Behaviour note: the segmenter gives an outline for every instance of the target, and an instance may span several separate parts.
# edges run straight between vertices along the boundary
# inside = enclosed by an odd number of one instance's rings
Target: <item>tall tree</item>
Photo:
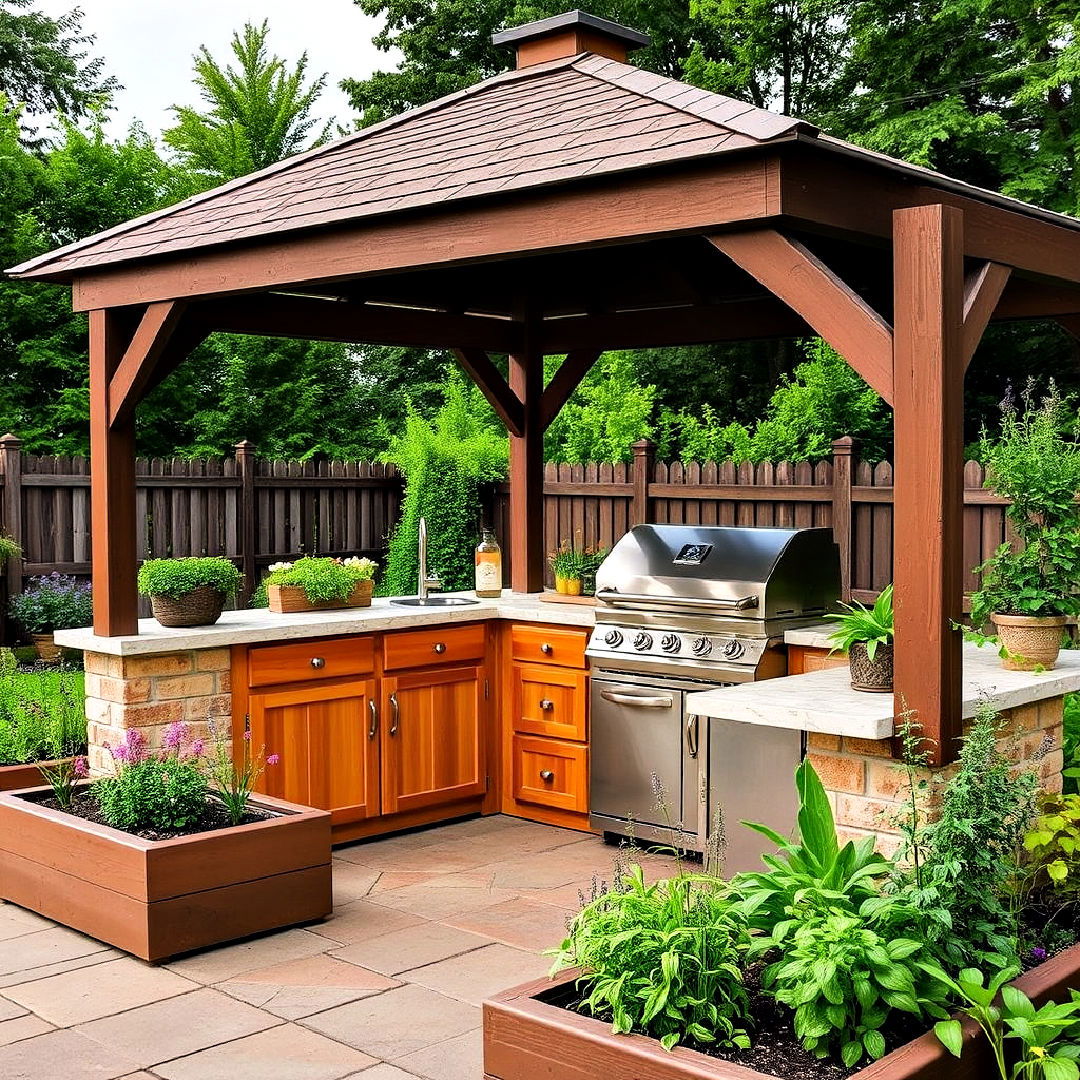
[[[95,38],[82,30],[82,11],[77,8],[55,19],[32,9],[32,0],[0,0],[0,97],[6,99],[6,109],[21,108],[24,117],[60,113],[73,117],[84,116],[93,103],[107,98],[119,85],[113,78],[104,76],[104,58],[90,58],[88,51]]]
[[[205,107],[173,106],[178,124],[162,133],[165,142],[176,152],[181,163],[211,184],[217,183],[261,169],[306,148],[323,144],[331,131],[331,121],[320,127],[312,109],[326,82],[326,74],[309,79],[307,74],[308,58],[305,51],[291,68],[283,58],[268,53],[269,24],[266,20],[259,27],[249,23],[231,39],[231,50],[237,65],[222,65],[203,44],[194,58],[195,79]]]

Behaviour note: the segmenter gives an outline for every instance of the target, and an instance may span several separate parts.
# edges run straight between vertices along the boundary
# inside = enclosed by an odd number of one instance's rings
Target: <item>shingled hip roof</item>
[[[169,207],[26,262],[10,271],[14,275],[65,279],[72,274],[112,264],[350,221],[395,211],[425,207],[742,149],[816,130],[805,123],[590,53],[497,75],[467,89]]]

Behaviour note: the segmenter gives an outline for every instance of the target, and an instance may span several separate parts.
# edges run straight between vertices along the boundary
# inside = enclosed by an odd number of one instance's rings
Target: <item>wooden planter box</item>
[[[561,999],[564,989],[575,980],[573,973],[556,981],[539,980],[511,989],[483,1004],[484,1080],[595,1080],[596,1076],[617,1080],[776,1080],[755,1070],[680,1047],[668,1053],[655,1040],[639,1035],[614,1035],[609,1024],[549,1003]],[[949,1054],[930,1031],[853,1074],[852,1080],[983,1080],[995,1074],[988,1044],[973,1022],[966,1021],[964,1053],[959,1061]],[[1017,979],[1015,984],[1037,1003],[1068,998],[1068,989],[1080,987],[1080,945],[1073,946]]]
[[[332,911],[330,814],[261,795],[252,799],[252,805],[281,815],[264,821],[165,841],[151,841],[39,805],[52,789],[38,788],[0,794],[0,897],[150,961],[290,925],[321,919]]]
[[[312,603],[301,586],[287,585],[269,585],[267,589],[268,603],[271,611],[282,614],[363,607],[370,606],[373,593],[373,580],[357,581],[348,599]]]
[[[23,789],[40,786],[45,782],[39,769],[39,765],[52,769],[64,762],[73,760],[67,758],[34,763],[16,765],[0,766],[0,792]]]

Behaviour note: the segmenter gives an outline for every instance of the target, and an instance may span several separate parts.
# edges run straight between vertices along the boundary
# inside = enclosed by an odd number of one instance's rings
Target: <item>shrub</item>
[[[24,764],[55,759],[85,753],[87,734],[82,671],[73,668],[19,670],[14,655],[8,650],[0,650],[0,765]]]
[[[615,1033],[642,1032],[657,1038],[666,1050],[680,1043],[748,1048],[746,1029],[748,1004],[740,967],[748,941],[746,920],[730,901],[723,883],[713,878],[685,873],[654,884],[646,884],[640,866],[632,866],[616,888],[589,902],[572,921],[551,973],[577,966],[585,971],[578,984],[584,996],[579,1007],[590,1014],[611,1019]]]
[[[129,729],[123,743],[111,749],[116,769],[116,775],[96,781],[93,786],[93,793],[105,821],[113,827],[131,831],[177,832],[196,826],[207,810],[208,782],[202,771],[200,757],[204,748],[200,740],[189,741],[185,725],[175,722],[166,730],[161,751],[153,752],[146,746],[145,738],[138,729]]]
[[[242,577],[230,559],[222,557],[191,557],[189,558],[148,560],[141,566],[138,576],[138,586],[141,593],[148,596],[181,597],[202,586],[213,588],[228,596],[234,595]]]
[[[32,578],[24,592],[12,598],[9,607],[11,615],[31,634],[46,634],[54,631],[89,626],[93,619],[92,592],[90,582],[78,582],[74,577],[54,573],[43,577]]]
[[[262,585],[295,586],[302,587],[309,602],[316,603],[348,599],[356,583],[372,579],[377,564],[368,559],[354,559],[343,560],[325,557],[303,557],[291,563],[280,563],[270,567],[270,571]]]
[[[23,553],[20,545],[12,538],[8,536],[0,534],[0,566],[10,559],[21,558]]]
[[[1080,794],[1058,794],[1046,792],[1040,797],[1039,815],[1024,838],[1023,844],[1031,859],[1028,869],[1031,888],[1047,887],[1067,898],[1075,898],[1080,891]]]

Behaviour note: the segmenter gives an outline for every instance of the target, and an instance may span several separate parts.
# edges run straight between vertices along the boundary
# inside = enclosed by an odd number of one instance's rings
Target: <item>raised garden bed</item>
[[[251,809],[273,815],[251,823],[156,842],[40,804],[53,796],[49,787],[0,794],[0,897],[150,961],[266,931],[323,918],[332,911],[330,813],[260,795],[251,799]]]
[[[41,766],[52,769],[72,760],[71,758],[67,758],[34,763],[0,766],[0,792],[24,789],[39,786],[42,782]]]
[[[574,973],[555,980],[538,980],[510,989],[483,1004],[484,1080],[640,1080],[776,1080],[771,1075],[681,1046],[667,1053],[655,1039],[640,1035],[614,1035],[610,1024],[570,1010],[559,1004],[573,997]],[[856,1080],[984,1080],[994,1072],[987,1042],[972,1021],[966,1021],[964,1053],[959,1061],[950,1055],[931,1032],[901,1046],[884,1057],[850,1074]],[[1069,989],[1080,988],[1080,945],[1072,946],[1019,977],[1014,983],[1037,1004],[1067,997]],[[811,1080],[812,1073],[790,1074],[800,1080]],[[820,1076],[844,1075],[844,1071],[822,1071]]]

